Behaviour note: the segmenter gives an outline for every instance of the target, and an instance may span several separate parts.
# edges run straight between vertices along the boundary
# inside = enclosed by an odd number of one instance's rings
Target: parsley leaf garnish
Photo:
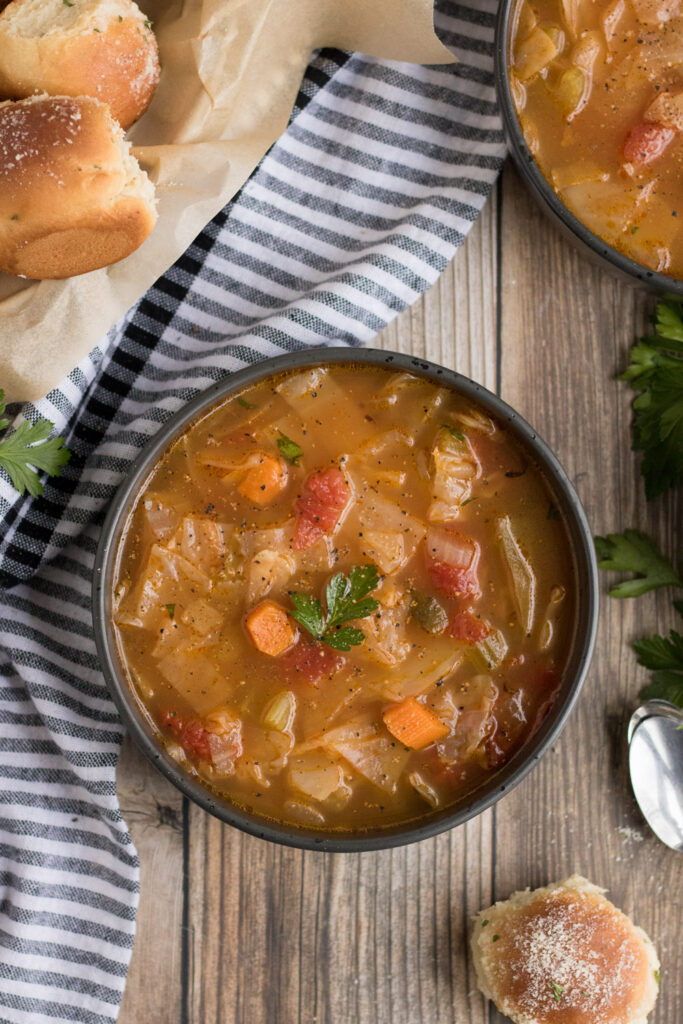
[[[54,425],[49,421],[42,419],[32,423],[26,421],[0,441],[0,466],[6,471],[14,488],[22,495],[27,491],[33,496],[40,496],[43,491],[43,485],[38,476],[38,471],[45,471],[48,475],[59,476],[61,466],[69,462],[70,452],[64,445],[64,437],[47,438]],[[0,391],[0,431],[8,427],[10,421],[1,415],[5,412],[4,391]]]
[[[550,984],[555,1000],[559,1003],[562,999],[564,993],[565,987],[551,980]]]
[[[640,531],[629,529],[620,534],[610,534],[605,537],[595,537],[596,551],[599,559],[598,564],[601,569],[635,573],[634,578],[624,580],[609,589],[609,595],[618,598],[637,597],[651,590],[666,586],[682,587],[683,583],[668,560],[661,554],[650,538]]]
[[[280,435],[277,441],[277,445],[280,452],[285,459],[294,466],[298,466],[298,461],[304,454],[302,448],[295,442],[281,431],[277,431]]]
[[[246,409],[254,409],[257,407],[241,396],[237,396],[237,403],[242,407]]]
[[[683,709],[683,635],[672,628],[667,637],[656,635],[635,641],[633,647],[637,654],[639,664],[652,671],[651,681],[641,692],[640,696],[642,700],[663,699]],[[683,602],[675,602],[674,607],[683,616]]]
[[[341,573],[335,574],[327,584],[325,596],[326,610],[324,614],[321,601],[314,597],[300,592],[291,592],[290,596],[294,607],[293,617],[309,632],[313,639],[339,650],[347,651],[363,642],[364,634],[359,628],[342,625],[351,620],[367,617],[377,609],[379,602],[367,596],[376,588],[379,581],[378,571],[374,565],[364,565],[353,568],[347,577]]]
[[[683,358],[683,300],[674,296],[668,296],[658,303],[655,323],[656,335],[641,339],[631,351],[630,364],[620,379],[629,381],[637,395],[633,402],[633,449],[643,453],[641,467],[648,501],[652,499],[683,480]]]
[[[165,605],[165,607],[170,619],[173,619],[174,617],[176,605],[174,603],[170,603]]]

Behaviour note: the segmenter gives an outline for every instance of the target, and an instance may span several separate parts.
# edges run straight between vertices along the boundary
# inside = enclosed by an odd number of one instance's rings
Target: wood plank
[[[122,813],[130,829],[141,862],[141,897],[137,916],[135,945],[117,1024],[170,1024],[181,1020],[181,971],[183,896],[183,859],[182,796],[137,750],[130,741],[125,740],[117,774],[117,790]]]
[[[357,855],[303,853],[266,844],[221,825],[195,808],[190,808],[189,858],[190,983],[187,1002],[189,1024],[371,1024],[483,1024],[488,1018],[484,1000],[476,993],[467,944],[471,916],[492,896],[492,820],[490,812],[444,836],[402,849]],[[488,204],[465,247],[432,290],[384,331],[375,342],[380,346],[413,353],[455,367],[491,387],[495,387],[496,201]]]
[[[528,419],[555,450],[577,488],[594,532],[605,533],[636,525],[653,533],[671,553],[677,524],[680,538],[681,511],[672,498],[646,505],[635,456],[630,450],[630,389],[614,377],[625,366],[628,349],[654,307],[653,297],[621,282],[583,260],[539,212],[510,167],[504,175],[501,227],[503,237],[515,241],[502,249],[502,395]],[[667,1024],[683,1018],[679,957],[683,865],[680,857],[657,841],[640,816],[629,787],[625,728],[647,674],[637,666],[627,643],[636,636],[672,625],[670,595],[648,595],[634,602],[603,599],[596,654],[579,705],[559,741],[537,769],[496,807],[496,898],[505,898],[513,889],[542,885],[577,871],[610,890],[609,896],[651,935],[662,956],[662,990],[651,1024]]]

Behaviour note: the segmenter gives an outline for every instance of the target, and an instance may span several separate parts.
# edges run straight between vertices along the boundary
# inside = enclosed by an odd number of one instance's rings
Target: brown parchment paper
[[[453,58],[433,32],[433,0],[138,0],[152,22],[159,42],[162,71],[159,87],[148,111],[129,134],[136,154],[157,187],[159,219],[152,235],[135,254],[115,266],[64,281],[29,282],[0,273],[0,385],[9,401],[34,400],[49,392],[103,337],[109,329],[185,250],[195,236],[238,190],[275,139],[285,130],[311,51],[322,46],[334,46],[388,59],[428,64],[453,62]]]

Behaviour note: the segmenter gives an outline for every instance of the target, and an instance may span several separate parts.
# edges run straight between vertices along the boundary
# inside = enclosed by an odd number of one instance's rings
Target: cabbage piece
[[[179,514],[176,509],[169,507],[161,498],[148,494],[143,501],[145,519],[154,536],[158,540],[167,540],[174,532],[178,525]]]
[[[626,9],[626,0],[613,0],[606,9],[602,17],[603,32],[608,51],[612,51],[615,38],[619,30],[619,26]]]
[[[607,182],[611,175],[605,169],[598,166],[593,160],[583,159],[552,169],[551,174],[556,191],[562,191],[572,186],[592,182]]]
[[[371,615],[364,619],[354,620],[353,624],[365,634],[365,640],[361,653],[366,657],[382,665],[393,667],[405,660],[411,650],[411,644],[406,640],[405,633],[409,610],[409,597],[403,592],[398,600],[392,600],[390,605],[383,603],[383,595],[379,593],[379,608]]]
[[[321,738],[322,745],[345,759],[358,772],[379,788],[388,793],[394,793],[411,752],[395,742],[377,722],[369,719],[358,719],[330,731]]]
[[[680,5],[678,0],[632,0],[632,5],[638,20],[643,24],[657,26],[679,16],[680,12]]]
[[[180,621],[196,633],[204,637],[208,637],[218,629],[224,620],[224,615],[202,598],[197,598],[180,610]]]
[[[253,555],[246,568],[247,590],[247,605],[253,606],[272,591],[280,591],[296,570],[296,560],[291,553],[276,551],[272,549],[263,549]]]
[[[414,650],[415,657],[410,664],[395,668],[378,682],[369,685],[385,699],[398,702],[409,696],[417,697],[423,694],[438,682],[447,679],[463,661],[464,655],[461,645],[445,637],[430,642],[428,647]]]
[[[414,447],[414,438],[406,431],[396,428],[394,428],[373,436],[358,447],[355,454],[361,461],[372,455],[376,455],[382,452],[388,447],[394,447],[398,445],[410,448]]]
[[[319,802],[324,802],[334,795],[337,800],[346,800],[351,794],[351,790],[345,781],[344,772],[341,764],[333,762],[323,752],[319,751],[295,757],[290,761],[289,780],[291,786],[305,796]]]
[[[420,381],[411,374],[405,373],[400,373],[390,376],[386,383],[377,393],[370,403],[379,408],[387,408],[396,404],[401,393],[406,389],[420,383]]]
[[[428,781],[424,773],[416,772],[408,774],[408,780],[410,784],[427,803],[434,809],[442,805],[443,801],[435,786]]]
[[[239,777],[247,781],[251,780],[263,785],[268,785],[267,775],[276,773],[286,766],[294,744],[294,738],[290,732],[284,732],[255,725],[245,720],[242,733],[242,755],[236,763],[236,770]]]
[[[155,630],[168,619],[166,606],[178,604],[201,594],[207,594],[211,588],[211,582],[208,576],[177,551],[171,551],[155,543],[151,548],[148,560],[138,586],[121,601],[116,618],[117,623]]]
[[[555,585],[551,588],[550,597],[545,612],[538,631],[538,650],[543,651],[548,650],[552,642],[555,631],[556,621],[567,592],[564,587],[560,585]]]
[[[402,567],[406,560],[404,539],[402,534],[394,531],[380,531],[365,529],[363,533],[363,556],[368,558],[377,565],[383,573],[390,574]]]
[[[204,721],[205,728],[209,731],[208,744],[211,754],[213,772],[216,776],[223,777],[234,774],[236,761],[242,755],[242,722],[228,708],[219,708],[208,714]]]
[[[431,466],[432,472],[431,483],[432,503],[428,511],[429,521],[446,522],[456,519],[459,513],[460,504],[471,496],[472,482],[481,475],[481,465],[467,437],[448,428],[443,428],[438,432],[431,456]]]
[[[158,659],[157,664],[160,673],[195,710],[199,714],[216,707],[217,702],[223,697],[225,690],[223,678],[215,664],[203,650],[190,649],[177,649]]]
[[[679,131],[683,131],[683,91],[674,93],[670,92],[661,92],[645,111],[644,117],[645,121],[668,125]]]
[[[289,519],[283,523],[275,526],[258,529],[246,528],[237,530],[237,543],[242,556],[251,557],[261,550],[286,551],[290,550],[294,529],[294,519]]]
[[[289,375],[274,388],[288,403],[293,404],[319,390],[328,376],[328,369],[317,367]]]
[[[514,38],[524,39],[528,37],[536,26],[537,22],[537,17],[530,3],[526,0],[522,0],[517,6],[513,14],[514,23],[511,35]]]
[[[572,65],[579,68],[586,73],[587,76],[592,76],[594,66],[602,50],[602,45],[600,34],[597,30],[590,30],[583,33],[573,49],[571,55],[571,61]]]
[[[469,690],[472,692],[481,691],[477,703],[460,711],[455,728],[450,735],[437,744],[438,757],[447,764],[456,764],[470,759],[478,750],[495,729],[496,723],[492,713],[500,692],[488,676],[477,676],[469,681]]]
[[[350,416],[363,432],[364,418],[359,408],[348,408],[355,405],[348,393],[325,368],[313,368],[286,377],[276,388],[281,397],[288,403],[298,423],[314,420],[319,416],[319,407],[323,398],[327,416],[332,412],[332,422],[334,419],[334,410],[348,410]],[[282,423],[280,428],[287,432],[287,423]],[[371,432],[372,424],[367,424],[367,434]],[[292,418],[290,422],[293,430],[296,421]]]
[[[323,813],[316,807],[303,801],[287,800],[284,805],[284,810],[288,817],[292,818],[304,825],[311,827],[325,824],[325,818]]]
[[[394,532],[403,536],[405,563],[413,556],[427,529],[419,520],[404,510],[396,503],[382,496],[375,490],[366,484],[354,487],[357,497],[355,512],[356,511],[361,530],[365,531]]]
[[[190,515],[184,517],[175,535],[168,545],[169,551],[178,551],[186,559],[208,575],[221,568],[226,551],[226,531],[223,525],[209,517]]]
[[[494,420],[482,411],[472,406],[464,405],[452,413],[452,417],[456,422],[456,424],[463,428],[465,433],[474,432],[481,433],[488,436],[494,436],[497,432],[497,428]]]
[[[509,516],[505,515],[497,520],[498,539],[500,543],[504,561],[509,574],[514,605],[521,628],[526,635],[531,633],[534,621],[537,583],[535,574],[528,560],[524,555],[515,536]]]
[[[520,80],[525,82],[532,78],[544,69],[557,56],[557,49],[551,37],[541,28],[535,27],[526,39],[517,41],[514,53],[514,70]]]

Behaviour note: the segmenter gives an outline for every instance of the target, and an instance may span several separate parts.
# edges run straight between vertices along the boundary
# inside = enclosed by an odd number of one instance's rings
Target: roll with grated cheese
[[[471,942],[479,988],[515,1024],[644,1024],[656,1001],[659,977],[659,963],[653,944],[643,930],[605,898],[604,891],[577,874],[565,880],[534,891],[516,892],[508,899],[478,913]]]
[[[89,96],[109,104],[113,116],[125,130],[145,111],[153,96],[159,77],[159,64],[157,43],[149,21],[132,0],[13,0],[3,9],[0,1],[0,99],[19,99],[44,92],[52,95]]]
[[[0,104],[0,270],[33,279],[64,278],[88,272],[121,260],[138,248],[151,232],[156,220],[154,187],[133,156],[119,125],[113,120],[106,105],[88,97],[41,97]]]

